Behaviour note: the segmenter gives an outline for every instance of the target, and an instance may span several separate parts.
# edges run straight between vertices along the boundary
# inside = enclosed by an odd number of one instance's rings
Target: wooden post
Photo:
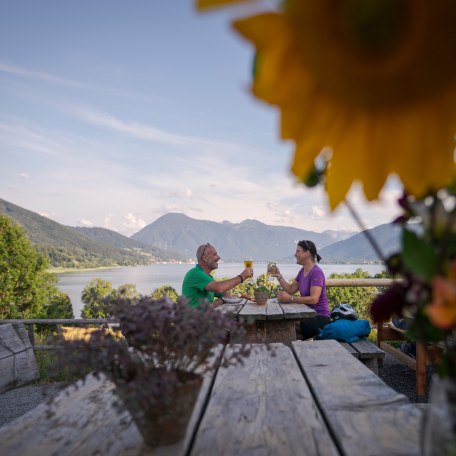
[[[383,340],[383,321],[379,321],[381,322],[377,322],[377,345],[380,349],[381,347],[381,343]],[[379,358],[378,361],[378,368],[382,368],[383,366],[383,358]]]
[[[426,347],[422,342],[416,341],[416,390],[418,398],[422,398],[425,394],[426,378]]]
[[[28,324],[28,336],[31,344],[34,349],[35,346],[34,329],[34,324]]]

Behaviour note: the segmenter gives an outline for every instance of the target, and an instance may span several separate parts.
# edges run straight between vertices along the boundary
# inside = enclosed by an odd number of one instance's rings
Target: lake
[[[148,266],[126,267],[88,271],[58,273],[58,288],[69,296],[71,300],[75,317],[79,319],[83,305],[81,298],[81,293],[88,282],[95,278],[101,278],[110,281],[115,288],[128,283],[135,284],[138,292],[144,295],[150,293],[162,285],[169,284],[180,294],[182,282],[185,274],[194,265],[188,264],[153,264]],[[372,276],[386,268],[380,264],[364,264],[360,265],[350,264],[326,265],[320,265],[327,277],[332,273],[351,273],[360,268],[366,271]],[[220,263],[214,275],[216,278],[233,277],[243,271],[243,265],[239,263]],[[284,264],[278,263],[281,273],[287,278],[295,277],[300,267],[295,264]],[[267,263],[256,263],[254,267],[255,277],[266,272]]]

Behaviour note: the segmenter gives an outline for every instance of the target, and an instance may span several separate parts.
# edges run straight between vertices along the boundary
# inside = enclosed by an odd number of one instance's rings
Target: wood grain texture
[[[338,454],[290,349],[282,344],[274,344],[275,357],[264,345],[255,345],[250,356],[242,366],[219,370],[216,379],[211,399],[200,426],[191,454],[195,456],[206,455],[317,455],[332,456]]]
[[[239,320],[246,320],[248,321],[252,319],[257,320],[267,320],[267,306],[259,306],[255,303],[251,301],[247,301],[238,314]]]
[[[353,348],[349,343],[345,342],[339,342],[342,347],[347,350],[350,354],[356,358],[360,358],[359,357],[358,351]]]
[[[284,314],[282,309],[280,305],[276,300],[272,299],[268,300],[266,312],[267,314],[267,320],[280,320],[284,319]]]
[[[24,324],[19,323],[7,324],[0,325],[0,393],[15,387],[31,382],[39,377],[39,371],[35,356],[26,330]]]
[[[311,342],[293,342],[292,346],[305,372],[311,386],[325,416],[344,454],[348,456],[385,456],[410,456],[419,454],[419,432],[421,412],[402,395],[395,392],[370,370],[356,359],[335,340],[322,340]]]
[[[285,319],[302,319],[311,317],[316,316],[316,312],[308,306],[304,304],[281,304],[282,310],[283,310]]]
[[[124,409],[121,401],[114,393],[114,384],[103,376],[98,379],[91,375],[87,376],[85,382],[78,382],[77,387],[73,385],[60,392],[52,403],[42,403],[25,415],[0,428],[0,452],[2,456],[71,455],[108,455],[175,456],[186,455],[209,392],[213,373],[204,376],[203,383],[188,426],[185,438],[176,444],[153,448],[146,446],[129,412]],[[223,346],[218,346],[213,356],[219,356],[223,351]]]
[[[363,360],[363,359],[374,358],[384,358],[385,352],[381,349],[371,342],[367,340],[362,340],[351,343],[352,347],[359,353],[359,358]]]

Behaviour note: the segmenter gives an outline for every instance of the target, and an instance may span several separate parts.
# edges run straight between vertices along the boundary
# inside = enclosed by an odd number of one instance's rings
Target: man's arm
[[[223,294],[239,285],[246,279],[253,275],[253,270],[250,268],[246,268],[242,273],[233,278],[220,281],[213,281],[206,285],[205,290],[220,294]]]

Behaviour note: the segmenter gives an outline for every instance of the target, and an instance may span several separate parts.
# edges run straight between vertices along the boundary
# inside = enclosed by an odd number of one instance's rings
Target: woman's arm
[[[299,283],[295,280],[291,285],[281,274],[277,276],[276,276],[278,280],[280,285],[284,290],[286,292],[291,295],[295,294],[299,289]]]
[[[321,295],[322,289],[322,287],[318,286],[312,286],[310,289],[310,296],[292,296],[292,302],[300,304],[304,304],[312,306],[317,304]]]

